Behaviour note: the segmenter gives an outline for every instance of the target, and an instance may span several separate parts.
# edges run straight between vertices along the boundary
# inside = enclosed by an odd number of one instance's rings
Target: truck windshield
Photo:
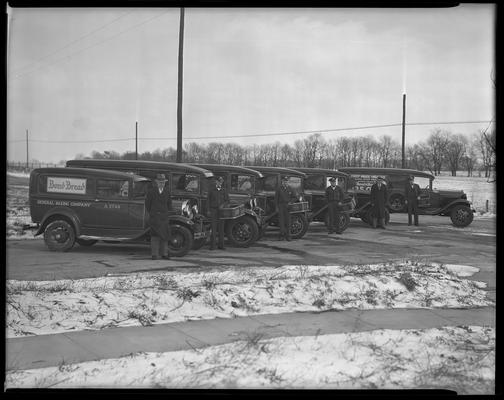
[[[182,192],[199,193],[199,178],[197,175],[189,174],[173,173],[173,190],[177,192]]]
[[[237,193],[244,193],[249,194],[254,192],[254,176],[235,174],[231,174],[231,191]]]

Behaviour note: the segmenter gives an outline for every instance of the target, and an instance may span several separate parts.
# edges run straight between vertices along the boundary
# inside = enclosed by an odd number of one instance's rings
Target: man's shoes
[[[152,260],[157,260],[160,258],[157,256],[153,255],[151,256]]]
[[[339,235],[340,235],[343,233],[339,231],[334,232]]]
[[[288,237],[285,239],[290,242],[292,240],[290,239],[292,238]]]
[[[218,246],[218,249],[223,250],[225,250],[225,247],[223,246]]]
[[[408,226],[411,226],[413,224],[409,223],[408,222]]]
[[[378,228],[382,229],[386,229],[385,226],[381,226]]]
[[[170,255],[168,254],[169,255],[164,255],[163,254],[162,259],[170,260]]]
[[[210,250],[215,250],[216,249],[213,245],[212,247],[211,245]]]

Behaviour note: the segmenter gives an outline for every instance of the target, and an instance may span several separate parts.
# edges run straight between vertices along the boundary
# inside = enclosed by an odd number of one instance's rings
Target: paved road
[[[149,246],[99,243],[91,247],[81,247],[77,245],[67,253],[48,252],[42,240],[7,240],[7,279],[30,280],[76,279],[128,273],[182,270],[209,270],[263,266],[277,267],[288,264],[320,265],[374,263],[413,258],[453,264],[472,265],[482,270],[472,278],[488,282],[490,291],[495,289],[496,233],[495,219],[478,219],[467,228],[455,228],[448,217],[421,216],[421,227],[406,226],[407,215],[393,213],[387,230],[373,229],[356,219],[352,219],[350,226],[342,235],[328,235],[323,225],[319,223],[313,223],[304,238],[290,242],[276,241],[276,230],[272,228],[261,241],[249,248],[228,248],[224,250],[211,251],[206,247],[197,251],[190,252],[187,256],[170,260],[154,261],[150,259]]]

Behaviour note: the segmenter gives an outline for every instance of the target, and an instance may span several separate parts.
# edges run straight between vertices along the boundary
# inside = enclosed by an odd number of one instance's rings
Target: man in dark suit
[[[409,181],[405,188],[405,197],[406,195],[405,201],[407,205],[408,217],[408,225],[411,225],[412,221],[412,213],[414,216],[414,222],[415,226],[419,226],[418,215],[418,202],[420,199],[420,192],[421,194],[420,188],[418,184],[414,183],[414,176],[410,176]]]
[[[378,223],[378,228],[385,229],[386,206],[388,202],[388,192],[386,187],[384,178],[378,177],[375,184],[373,184],[371,188],[371,192],[372,220],[373,228],[377,228],[377,221]]]
[[[216,240],[218,234],[218,248],[224,250],[224,220],[220,218],[221,216],[221,208],[225,207],[229,201],[229,196],[226,190],[223,186],[224,179],[220,176],[216,178],[215,186],[209,190],[208,199],[209,214],[211,219],[211,243],[210,250],[215,250]]]
[[[341,187],[337,186],[336,178],[332,177],[329,180],[330,186],[326,188],[326,198],[328,205],[328,212],[329,216],[328,227],[328,234],[332,234],[334,232],[341,235],[340,222],[340,215],[339,211],[344,197],[344,193]]]
[[[289,210],[288,205],[296,198],[295,194],[288,184],[289,180],[289,176],[283,176],[281,179],[281,185],[276,189],[275,196],[275,204],[278,211],[279,219],[279,223],[280,231],[279,240],[284,240],[291,241],[290,232],[290,228],[291,222]]]
[[[154,184],[147,193],[145,201],[145,208],[149,215],[148,223],[149,223],[151,235],[151,251],[152,259],[159,259],[159,255],[164,259],[170,259],[169,248],[170,235],[169,217],[169,213],[172,207],[172,200],[168,189],[166,186],[166,181],[165,174],[156,174],[156,176]]]

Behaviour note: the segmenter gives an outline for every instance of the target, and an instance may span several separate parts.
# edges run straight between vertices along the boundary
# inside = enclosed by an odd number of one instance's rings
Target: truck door
[[[141,227],[132,225],[138,225],[139,217],[133,219],[134,223],[130,217],[130,204],[129,193],[132,182],[126,179],[111,179],[107,178],[96,180],[96,193],[94,201],[91,206],[91,211],[87,216],[85,223],[98,236],[120,238],[130,238],[136,236]],[[139,205],[133,207],[138,211]]]

